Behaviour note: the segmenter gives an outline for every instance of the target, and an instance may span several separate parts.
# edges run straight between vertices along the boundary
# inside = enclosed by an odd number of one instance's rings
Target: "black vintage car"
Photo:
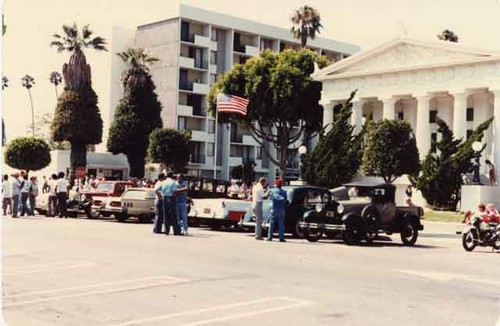
[[[290,233],[295,237],[303,237],[304,235],[303,230],[301,226],[301,222],[305,212],[312,211],[329,203],[329,207],[334,210],[335,206],[331,199],[331,194],[329,190],[325,188],[310,186],[283,186],[283,190],[287,191],[288,206],[287,204],[285,215],[285,232]],[[250,229],[255,229],[255,218],[252,207],[247,212],[242,223],[243,227]],[[263,228],[267,230],[269,223],[270,212],[271,206],[271,200],[264,200],[263,209]]]
[[[322,208],[312,209],[305,213],[301,225],[304,230],[305,237],[310,241],[317,241],[324,236],[332,237],[340,235],[347,244],[356,244],[363,240],[370,242],[376,239],[379,232],[384,232],[389,235],[400,232],[402,242],[406,245],[413,245],[418,239],[418,230],[424,230],[419,218],[423,215],[423,208],[415,206],[395,206],[395,186],[391,184],[379,183],[363,183],[359,182],[346,184],[341,187],[331,190],[332,198],[330,202],[324,204]]]

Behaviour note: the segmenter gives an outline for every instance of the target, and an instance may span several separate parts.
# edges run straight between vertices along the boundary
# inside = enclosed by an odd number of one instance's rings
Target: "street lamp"
[[[471,146],[474,152],[473,173],[473,183],[476,184],[480,184],[480,172],[479,174],[480,168],[480,163],[481,151],[484,145],[480,142],[476,141]]]
[[[299,155],[299,164],[300,180],[302,180],[302,170],[301,168],[303,157],[307,152],[307,147],[305,145],[301,145],[298,149]]]

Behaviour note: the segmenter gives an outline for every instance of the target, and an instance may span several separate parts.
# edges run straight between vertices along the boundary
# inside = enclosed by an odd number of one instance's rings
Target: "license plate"
[[[209,214],[211,212],[210,208],[204,208],[204,211],[202,211],[206,214]]]

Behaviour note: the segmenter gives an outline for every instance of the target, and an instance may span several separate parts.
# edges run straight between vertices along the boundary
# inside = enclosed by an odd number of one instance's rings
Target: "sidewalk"
[[[424,237],[445,238],[455,238],[460,237],[459,233],[456,232],[461,232],[465,224],[458,223],[446,222],[438,222],[421,220],[424,226],[424,230],[420,232],[420,236]]]

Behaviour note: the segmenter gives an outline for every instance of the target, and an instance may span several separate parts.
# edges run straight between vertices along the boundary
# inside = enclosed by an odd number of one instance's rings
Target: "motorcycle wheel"
[[[473,251],[477,245],[477,241],[478,240],[474,239],[474,236],[471,231],[467,231],[469,232],[464,233],[462,237],[462,244],[464,249],[469,252]]]
[[[492,245],[495,250],[500,250],[500,234],[496,233],[498,234],[495,234],[493,239],[492,241]]]

